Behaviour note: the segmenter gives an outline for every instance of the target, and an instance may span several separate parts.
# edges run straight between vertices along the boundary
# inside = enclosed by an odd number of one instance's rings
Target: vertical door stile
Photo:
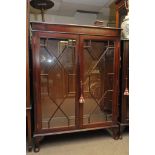
[[[115,43],[114,59],[114,70],[115,74],[114,79],[114,87],[113,102],[113,110],[112,114],[113,112],[113,117],[112,119],[114,123],[116,123],[118,118],[117,119],[118,115],[118,101],[119,97],[118,99],[119,93],[119,67],[120,61],[119,63],[120,57],[120,50],[119,52],[120,48],[120,45],[119,40],[116,40]]]
[[[80,72],[79,73],[80,77],[79,81],[80,80],[79,82],[80,94],[79,101],[81,96],[85,97],[82,95],[84,94],[83,91],[83,87],[84,73],[84,58],[83,54],[84,50],[83,52],[83,47],[84,45],[83,40],[81,35],[79,35],[79,58]],[[79,114],[80,122],[79,127],[82,128],[83,126],[83,103],[80,103],[80,100],[79,102]]]
[[[80,57],[79,55],[80,51],[79,53],[80,42],[79,35],[77,35],[76,42],[77,42],[75,51],[76,57],[76,63],[75,61],[76,69],[76,89],[75,104],[75,120],[76,128],[78,129],[80,125],[80,121],[79,117],[80,111],[79,103],[80,93],[80,86],[79,88],[80,84],[80,59],[79,61]]]
[[[120,87],[119,82],[120,68],[120,41],[118,38],[117,42],[118,46],[117,47],[117,62],[118,60],[117,69],[117,91],[116,96],[117,94],[117,98],[116,102],[117,100],[116,109],[116,118],[117,116],[116,120],[118,120],[119,114],[119,107],[118,103],[119,101],[119,97]]]
[[[42,127],[41,118],[42,113],[41,108],[41,93],[40,95],[41,90],[40,77],[40,33],[38,33],[37,41],[36,44],[37,48],[36,53],[36,60],[37,58],[36,62],[37,66],[36,72],[37,71],[36,75],[37,74],[36,84],[37,82],[38,84],[36,88],[38,92],[36,93],[38,94],[37,99],[38,99],[37,104],[38,108],[37,106],[37,112],[38,110],[37,115],[38,113],[37,119],[38,117],[37,123],[38,125],[37,126],[38,130],[41,130]]]
[[[34,91],[34,96],[35,94],[34,98],[35,102],[34,100],[35,112],[34,110],[35,118],[35,130],[36,132],[40,130],[41,128],[41,109],[40,104],[41,106],[40,99],[40,77],[39,79],[40,75],[40,64],[39,60],[40,61],[39,57],[40,45],[40,40],[38,32],[35,32],[35,34],[33,38],[33,68],[34,72],[33,77],[34,81],[33,79]]]

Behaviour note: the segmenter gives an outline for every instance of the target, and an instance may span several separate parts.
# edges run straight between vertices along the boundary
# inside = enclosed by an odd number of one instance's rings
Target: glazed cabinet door
[[[77,47],[78,45],[77,36],[75,35],[44,33],[36,32],[33,38],[34,49],[33,51],[34,57],[33,62],[34,60],[35,84],[35,110],[36,108],[35,123],[37,121],[36,130],[49,129],[51,130],[74,127],[76,126],[75,120],[76,116],[76,101],[78,89],[76,86],[77,80]]]
[[[81,50],[80,58],[81,62],[80,70],[81,76],[81,95],[84,99],[84,103],[80,104],[82,117],[81,124],[83,127],[104,125],[109,123],[116,122],[117,116],[117,111],[118,105],[117,107],[118,81],[118,64],[119,66],[118,60],[119,56],[118,43],[116,40],[112,40],[97,36],[81,36],[80,40]]]

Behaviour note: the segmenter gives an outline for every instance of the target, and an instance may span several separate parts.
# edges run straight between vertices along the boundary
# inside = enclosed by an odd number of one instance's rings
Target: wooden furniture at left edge
[[[28,151],[31,151],[32,149],[32,135],[31,120],[31,111],[30,96],[30,79],[29,75],[30,77],[29,70],[29,40],[28,42],[29,34],[29,0],[27,0],[26,3],[26,116],[27,124],[28,144]]]

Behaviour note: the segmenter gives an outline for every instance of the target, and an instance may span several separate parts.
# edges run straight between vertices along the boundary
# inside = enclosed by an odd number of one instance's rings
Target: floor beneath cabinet
[[[123,139],[121,140],[115,140],[111,137],[107,131],[103,130],[98,130],[100,131],[93,131],[69,134],[60,135],[56,135],[47,137],[45,137],[41,143],[40,148],[40,152],[36,153],[32,152],[27,152],[27,155],[52,155],[50,154],[57,155],[129,155],[129,135],[127,130],[123,134]]]

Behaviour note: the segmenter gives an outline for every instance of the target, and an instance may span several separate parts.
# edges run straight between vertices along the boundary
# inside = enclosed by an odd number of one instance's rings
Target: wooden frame
[[[31,119],[31,111],[30,96],[30,78],[29,63],[29,0],[27,0],[26,3],[26,111],[27,125],[28,141],[28,151],[31,151],[32,149],[32,134]]]

